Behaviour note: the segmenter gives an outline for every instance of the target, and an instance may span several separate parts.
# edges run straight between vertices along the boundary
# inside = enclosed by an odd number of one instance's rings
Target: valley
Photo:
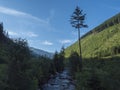
[[[70,29],[65,20],[64,14],[60,14],[65,11],[65,16],[68,15],[66,11],[71,11],[67,9],[65,4],[64,11],[62,8],[58,8],[55,3],[56,8],[61,10],[50,9],[49,12],[44,12],[50,8],[48,7],[44,10],[40,8],[42,13],[40,13],[43,18],[40,18],[31,14],[27,13],[17,10],[0,6],[0,17],[3,14],[11,15],[11,17],[6,19],[2,17],[4,21],[0,23],[0,90],[120,90],[120,69],[119,71],[120,65],[120,14],[119,12],[110,18],[104,21],[97,26],[93,25],[95,22],[103,20],[107,18],[101,19],[105,15],[101,15],[101,18],[98,20],[88,21],[92,25],[88,25],[83,21],[86,20],[86,14],[82,14],[83,10],[77,6],[73,14],[70,18],[70,23],[74,29],[78,31],[78,40],[73,44],[75,34],[77,33],[66,31]],[[12,19],[14,15],[15,21],[14,26],[11,27],[13,31],[11,29],[7,31],[6,28],[10,27],[11,23],[5,23]],[[81,36],[83,28],[88,28],[89,26],[93,28]],[[55,53],[47,52],[49,51],[55,51]],[[27,4],[23,7],[27,7],[28,2]],[[34,3],[35,6],[38,3]],[[63,11],[60,13],[57,11]],[[43,12],[46,15],[42,15]],[[59,17],[55,17],[56,14]],[[48,4],[52,2],[47,2]],[[64,2],[60,5],[62,6]],[[37,7],[35,10],[39,9]],[[88,16],[89,18],[93,16]],[[36,11],[37,13],[40,11]],[[6,27],[4,30],[4,26]],[[116,8],[111,8],[114,9]],[[57,49],[60,48],[62,49]]]

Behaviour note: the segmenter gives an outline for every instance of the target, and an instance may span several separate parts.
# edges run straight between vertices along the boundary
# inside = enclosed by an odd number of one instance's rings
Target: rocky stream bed
[[[47,83],[43,85],[43,90],[75,90],[75,84],[74,79],[73,81],[70,75],[69,76],[68,70],[64,70],[63,72],[59,73],[58,72],[55,76],[51,77],[51,78]]]

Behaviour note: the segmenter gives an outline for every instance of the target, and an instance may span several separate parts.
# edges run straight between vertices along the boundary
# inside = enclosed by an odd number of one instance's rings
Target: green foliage
[[[4,38],[3,29],[3,23],[0,23],[0,40],[1,38],[0,42],[3,42]]]
[[[80,70],[80,63],[79,56],[77,52],[71,52],[71,54],[69,58],[69,63],[70,71],[73,77],[74,77],[75,72],[81,71]]]
[[[10,41],[10,39],[8,37],[8,33],[5,32],[3,27],[3,23],[0,23],[0,44],[6,43]]]
[[[53,61],[51,59],[44,57],[34,57],[32,56],[30,51],[26,40],[22,39],[15,39],[13,40],[7,37],[9,36],[4,32],[3,28],[3,24],[0,24],[0,90],[36,90],[42,86],[48,80],[51,75],[55,73],[55,69]]]
[[[59,60],[58,52],[55,52],[54,57],[53,59],[56,71],[59,72],[60,71],[60,67]]]
[[[120,88],[120,73],[119,69],[120,63],[120,13],[112,18],[106,21],[102,24],[94,29],[83,36],[81,41],[82,51],[82,55],[84,59],[83,62],[83,68],[82,72],[77,71],[75,72],[74,73],[77,86],[77,90],[119,90]],[[71,57],[71,51],[74,51],[79,52],[78,43],[79,43],[78,41],[72,45],[65,50],[65,56],[67,57]],[[75,67],[74,68],[75,70]]]
[[[87,14],[83,14],[83,10],[82,10],[77,6],[70,19],[70,20],[72,27],[74,27],[78,29],[79,28],[87,27],[87,25],[84,25],[85,15]]]
[[[94,59],[88,60],[84,60],[83,63],[84,67],[82,72],[76,72],[76,78],[75,78],[77,81],[77,90],[119,90],[120,88],[120,76],[119,78],[120,73],[119,69],[120,63],[120,57],[116,56],[118,57],[106,58],[101,60],[97,60],[93,58]]]
[[[99,57],[97,58],[101,57],[104,57],[112,55],[115,55],[120,53],[120,27],[119,29],[120,25],[120,24],[116,24],[118,25],[115,25],[104,30],[100,32],[95,34],[91,34],[84,38],[82,38],[81,42],[82,46],[81,44],[82,48],[82,54],[83,58],[84,58]],[[78,46],[78,42],[76,42],[65,50],[65,56],[68,57],[70,56],[70,52],[74,50],[74,51],[79,52],[78,49],[79,51]]]
[[[2,90],[6,90],[8,86],[6,83],[7,81],[7,71],[6,73],[7,69],[7,65],[5,64],[0,64],[0,89]]]
[[[53,61],[48,58],[44,57],[40,57],[38,58],[33,58],[31,62],[32,67],[31,72],[31,77],[33,77],[37,82],[39,88],[41,88],[44,83],[47,82],[47,81],[51,75],[51,74],[55,74],[55,68],[53,64]]]
[[[70,20],[72,27],[76,27],[74,28],[78,29],[78,38],[79,46],[78,44],[79,50],[80,54],[79,52],[80,56],[80,60],[79,58],[81,64],[81,68],[80,68],[82,71],[82,56],[81,45],[80,32],[80,28],[83,28],[88,27],[88,26],[84,24],[86,14],[83,14],[83,10],[82,10],[77,6],[70,19]]]
[[[120,39],[119,41],[120,37],[120,23],[119,25],[120,21],[120,14],[118,14],[116,15],[103,23],[97,27],[87,33],[83,36],[82,36],[81,40],[82,38],[81,42],[82,54],[83,58],[99,57],[105,57],[111,55],[117,54],[120,53],[120,43],[119,45],[120,41],[119,43]],[[69,57],[72,50],[73,51],[79,52],[78,49],[79,51],[78,44],[79,42],[78,41],[72,45],[65,50],[65,57]]]
[[[60,53],[59,54],[56,52],[55,52],[53,60],[56,71],[59,72],[63,71],[64,67],[64,59],[65,61],[64,52],[64,48],[62,48]]]
[[[64,49],[65,51],[64,47],[62,47],[60,53],[56,52],[58,51],[55,52],[53,60],[54,64],[53,66],[55,67],[56,72],[60,72],[64,70],[64,64],[65,58],[65,54]]]
[[[64,69],[64,65],[65,57],[65,52],[63,51],[65,51],[64,47],[62,47],[60,53],[59,54],[59,58],[60,62],[59,62],[61,66],[61,71],[65,70]]]
[[[94,30],[89,31],[89,32],[82,36],[82,38],[89,36],[91,34],[100,32],[104,30],[105,29],[120,23],[120,13],[118,13],[118,14],[112,17],[101,24],[93,29]]]
[[[80,72],[76,74],[77,84],[77,90],[81,90],[79,89],[84,90],[105,90],[101,88],[100,80],[99,79],[95,73],[96,72],[91,72],[91,70],[89,71],[90,70],[86,70],[81,72]]]
[[[30,67],[28,62],[30,58],[30,53],[29,49],[25,40],[21,39],[16,39],[18,40],[14,40],[14,44],[12,44],[10,49],[12,50],[10,50],[9,59],[11,60],[8,65],[8,78],[9,90],[31,90],[32,85],[30,84],[32,84],[32,80],[29,76],[28,69],[29,71],[29,67]]]

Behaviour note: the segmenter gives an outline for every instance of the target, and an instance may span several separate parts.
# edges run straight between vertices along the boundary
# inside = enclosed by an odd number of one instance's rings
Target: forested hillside
[[[73,77],[76,81],[77,82],[76,89],[79,90],[120,90],[120,73],[119,69],[120,65],[120,14],[118,14],[116,15],[90,31],[82,37],[81,41],[82,51],[83,60],[82,62],[83,68],[82,66],[82,71],[80,71],[79,62],[79,55],[78,41],[72,45],[67,48],[66,47],[65,54],[69,61],[70,65],[70,69]]]
[[[55,70],[53,61],[46,57],[40,57],[42,56],[36,57],[34,57],[29,49],[27,42],[25,39],[17,38],[19,39],[10,39],[8,34],[4,30],[2,22],[0,25],[0,90],[37,90],[38,88],[42,88],[42,85],[48,80],[51,75],[51,74],[55,74],[56,68]]]
[[[82,45],[82,54],[84,58],[97,57],[104,57],[112,55],[119,54],[120,52],[120,14],[118,14],[116,15],[103,23],[92,30],[88,32],[88,33],[83,36],[82,37],[81,43]],[[78,41],[72,45],[65,50],[66,56],[67,58],[70,55],[71,51],[77,51],[77,53],[79,49],[78,48]]]

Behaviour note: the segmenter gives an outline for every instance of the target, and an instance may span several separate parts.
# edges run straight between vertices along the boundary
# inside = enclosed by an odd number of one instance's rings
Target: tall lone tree
[[[82,10],[77,6],[70,19],[70,22],[73,28],[74,26],[78,31],[78,38],[79,44],[80,58],[80,64],[81,68],[80,68],[82,71],[82,57],[81,44],[80,32],[80,28],[82,28],[89,27],[85,24],[84,23],[84,22],[86,14],[83,14],[83,10]]]

